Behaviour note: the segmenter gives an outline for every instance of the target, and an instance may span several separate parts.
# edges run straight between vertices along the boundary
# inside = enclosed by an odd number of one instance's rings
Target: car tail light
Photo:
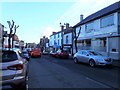
[[[17,64],[15,65],[9,66],[8,69],[11,70],[22,70],[23,68],[23,64]]]

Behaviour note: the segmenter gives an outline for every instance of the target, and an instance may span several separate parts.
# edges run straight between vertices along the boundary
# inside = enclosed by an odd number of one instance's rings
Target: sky
[[[52,32],[57,32],[61,30],[60,23],[61,22],[62,24],[67,23],[69,23],[71,27],[72,26],[76,25],[79,21],[80,23],[80,16],[81,14],[85,15],[82,17],[85,18],[90,15],[120,0],[30,0],[0,0],[0,23],[1,23],[6,27],[5,30],[9,32],[10,31],[9,28],[7,21],[11,21],[11,23],[13,19],[15,23],[15,25],[20,25],[18,26],[16,34],[17,34],[19,39],[25,41],[25,43],[36,43],[36,44],[40,42],[40,38],[41,38],[44,36],[48,37],[48,39],[51,34],[52,36]]]

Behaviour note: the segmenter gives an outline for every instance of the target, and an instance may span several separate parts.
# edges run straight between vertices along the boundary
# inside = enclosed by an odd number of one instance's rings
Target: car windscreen
[[[21,53],[25,54],[29,54],[27,52],[24,51]]]
[[[18,59],[16,52],[12,51],[2,51],[2,62],[7,62],[14,61]]]
[[[103,55],[99,53],[94,51],[90,51],[88,52],[92,55]]]

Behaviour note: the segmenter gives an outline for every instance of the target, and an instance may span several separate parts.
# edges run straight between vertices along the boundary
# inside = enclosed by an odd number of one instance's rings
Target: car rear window
[[[16,52],[12,51],[2,51],[2,62],[7,62],[14,61],[18,59]]]

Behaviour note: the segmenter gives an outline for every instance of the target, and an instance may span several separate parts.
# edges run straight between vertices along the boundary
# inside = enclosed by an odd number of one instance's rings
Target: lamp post
[[[63,49],[63,35],[64,25],[61,24],[61,22],[60,22],[61,32],[62,30],[61,37],[62,35],[61,46],[62,51]]]

